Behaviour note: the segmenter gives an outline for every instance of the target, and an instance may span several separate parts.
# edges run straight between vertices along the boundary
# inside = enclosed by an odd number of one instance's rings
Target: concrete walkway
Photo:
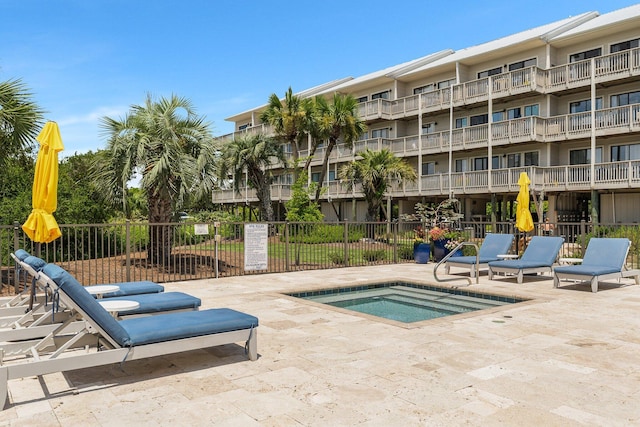
[[[127,363],[122,368],[118,365],[9,381],[10,403],[0,415],[0,425],[93,426],[153,425],[280,426],[387,426],[516,425],[521,426],[640,425],[640,288],[630,281],[603,283],[600,291],[594,295],[586,284],[553,289],[551,277],[527,277],[520,286],[510,277],[488,281],[486,274],[468,289],[532,299],[526,302],[491,310],[405,325],[352,313],[281,295],[287,292],[396,280],[433,283],[433,265],[404,264],[400,265],[261,275],[166,284],[167,291],[180,290],[203,298],[203,308],[229,307],[259,316],[258,341],[259,361],[248,362],[240,344]],[[454,280],[442,286],[466,285],[466,280]]]

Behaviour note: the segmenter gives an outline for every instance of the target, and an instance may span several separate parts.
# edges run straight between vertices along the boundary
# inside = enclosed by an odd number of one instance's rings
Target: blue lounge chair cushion
[[[22,261],[26,260],[24,259],[30,256],[30,255],[28,252],[22,249],[19,249],[15,251],[14,254],[18,260]]]
[[[624,266],[630,245],[628,238],[592,238],[589,242],[581,265],[570,265],[557,267],[553,270],[559,273],[589,276],[598,276],[621,272]]]
[[[514,260],[502,260],[489,262],[489,267],[507,268],[516,270],[545,267],[551,267],[556,259],[564,241],[562,237],[537,236],[533,236],[520,259]]]
[[[450,258],[448,261],[452,263],[459,264],[467,264],[471,265],[476,263],[476,256],[457,256],[459,257]],[[485,257],[479,256],[479,264],[485,264],[489,262],[499,260],[495,257]]]
[[[159,293],[164,291],[164,287],[156,283],[149,281],[139,281],[135,282],[129,282],[113,283],[113,285],[118,285],[120,290],[103,294],[103,298],[119,297],[123,296],[145,294]]]
[[[79,282],[69,273],[57,265],[53,264],[47,264],[41,271],[55,282],[62,292],[68,295],[79,308],[80,308],[104,330],[115,342],[124,347],[131,345],[131,341],[129,336],[125,329],[120,326],[119,322],[99,304],[95,298],[89,294]]]
[[[111,301],[116,300],[134,301],[139,303],[139,309],[131,310],[121,313],[126,315],[154,313],[175,310],[185,310],[190,309],[194,310],[201,306],[201,299],[181,292],[167,292],[165,293],[159,293],[135,295],[107,298]]]
[[[572,265],[556,267],[554,271],[559,273],[579,275],[590,276],[598,276],[608,274],[616,273],[621,271],[619,268],[603,266],[588,265],[582,264],[584,265]]]
[[[258,326],[258,319],[251,315],[226,308],[196,311],[162,314],[154,316],[136,318],[121,320],[119,323],[129,336],[131,345],[142,345],[179,339],[253,328]]]
[[[21,261],[30,266],[33,270],[37,272],[41,271],[43,267],[47,264],[45,261],[40,258],[33,256],[27,256],[27,257],[21,260]]]

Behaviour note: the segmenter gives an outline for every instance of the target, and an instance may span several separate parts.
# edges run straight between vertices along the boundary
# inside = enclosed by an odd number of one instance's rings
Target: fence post
[[[14,248],[13,250],[14,254],[19,248],[19,236],[20,224],[16,221],[15,220],[13,226],[14,224],[13,243]],[[17,274],[17,270],[16,268],[16,273],[14,276],[14,290],[15,294],[18,294],[19,284],[19,275]]]
[[[344,222],[344,263],[345,267],[349,267],[349,244],[348,223],[348,219],[345,219]]]
[[[289,240],[289,224],[290,224],[287,220],[285,223],[285,231],[284,229],[285,235],[285,271],[289,272],[290,270],[291,272],[290,265],[290,261]]]
[[[125,250],[126,262],[125,266],[126,276],[126,280],[127,282],[131,281],[131,258],[130,235],[130,220],[127,219],[125,223],[125,246],[126,244]]]
[[[581,251],[584,256],[585,251],[586,231],[586,222],[583,218],[580,223],[580,239]],[[599,236],[594,236],[597,237]]]
[[[398,263],[398,235],[400,220],[396,221],[393,225],[392,223],[393,237],[393,263]]]

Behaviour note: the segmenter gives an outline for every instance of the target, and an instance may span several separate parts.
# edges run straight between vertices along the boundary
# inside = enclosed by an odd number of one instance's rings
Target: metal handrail
[[[437,282],[441,282],[462,279],[458,277],[446,279],[442,279],[438,278],[437,274],[437,270],[440,265],[444,263],[455,254],[455,252],[465,246],[474,246],[476,253],[476,274],[475,276],[477,285],[479,282],[479,249],[478,245],[472,242],[465,242],[460,243],[452,250],[441,260],[434,266],[434,277]],[[470,277],[464,277],[464,279],[468,280],[470,285],[474,284]]]

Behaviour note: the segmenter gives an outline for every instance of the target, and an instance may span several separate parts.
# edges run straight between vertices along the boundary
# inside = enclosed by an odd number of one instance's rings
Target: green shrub
[[[340,243],[344,242],[344,225],[337,225],[313,223],[305,223],[299,224],[295,224],[289,224],[289,241],[293,243],[304,243],[308,244],[329,243]],[[348,237],[347,238],[349,242],[354,242],[358,241],[364,237],[364,232],[360,230],[354,230],[350,228]],[[284,241],[284,233],[281,231],[280,236],[281,241]]]
[[[337,252],[332,252],[328,254],[329,260],[334,264],[338,265],[342,264],[346,264],[345,259],[344,251],[340,252],[335,251]],[[347,259],[348,261],[348,256]]]
[[[382,261],[386,259],[386,251],[383,249],[369,249],[363,251],[362,256],[364,260],[369,262]]]
[[[398,248],[398,258],[401,259],[406,260],[410,260],[414,259],[413,252],[413,247],[411,246],[403,245],[399,245]]]

